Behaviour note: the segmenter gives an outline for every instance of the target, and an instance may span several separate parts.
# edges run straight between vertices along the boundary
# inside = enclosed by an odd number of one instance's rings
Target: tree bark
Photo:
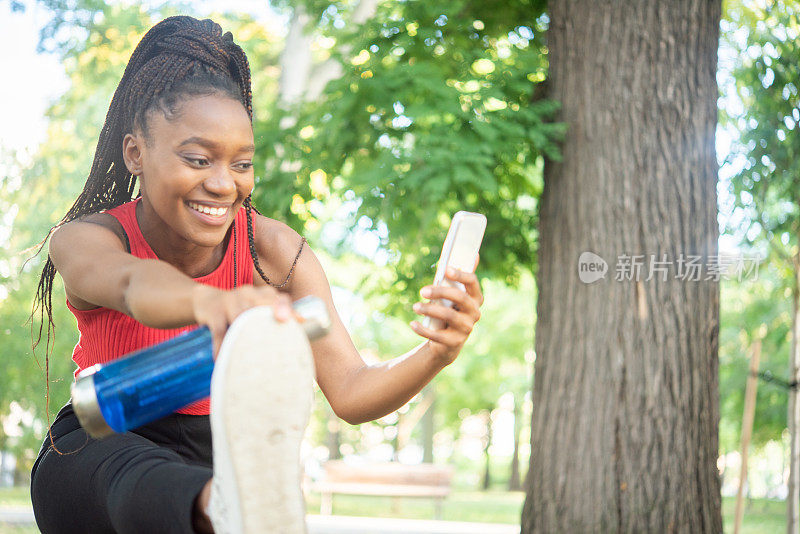
[[[721,6],[719,1],[624,2],[564,0],[550,3],[549,56],[549,97],[563,102],[560,119],[570,126],[562,148],[563,162],[545,161],[545,185],[540,204],[540,234],[535,374],[532,425],[532,450],[521,532],[722,532],[720,482],[716,464],[718,452],[718,358],[719,284],[703,272],[699,281],[679,280],[675,275],[679,256],[700,255],[702,265],[715,260],[718,238],[716,190],[717,170],[714,141],[717,112],[716,63]],[[659,273],[649,280],[646,266],[637,280],[615,280],[619,255],[655,255],[660,262],[664,253],[673,262],[664,281]],[[595,252],[609,263],[605,278],[585,285],[579,278],[576,264],[583,251]]]

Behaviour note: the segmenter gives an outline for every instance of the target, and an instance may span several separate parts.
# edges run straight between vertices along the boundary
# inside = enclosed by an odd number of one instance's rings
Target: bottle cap
[[[108,425],[100,410],[94,384],[94,373],[87,373],[80,376],[71,386],[72,407],[82,427],[86,430],[88,434],[94,438],[102,438],[115,433],[113,429]]]
[[[330,317],[326,306],[323,300],[316,296],[310,295],[294,301],[292,305],[294,311],[299,316],[298,321],[304,330],[309,340],[313,341],[323,336],[329,332],[331,324]]]

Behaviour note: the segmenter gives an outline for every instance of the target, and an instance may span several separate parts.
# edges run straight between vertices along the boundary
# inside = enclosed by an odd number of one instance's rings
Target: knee
[[[174,452],[166,449],[158,450],[151,449],[142,457],[131,459],[116,469],[113,478],[109,481],[107,497],[107,508],[111,522],[118,533],[165,532],[165,525],[171,521],[169,515],[178,516],[181,510],[170,510],[174,497],[174,492],[182,490],[172,484],[174,470],[185,465],[182,459]],[[156,514],[150,513],[156,510],[160,511]]]

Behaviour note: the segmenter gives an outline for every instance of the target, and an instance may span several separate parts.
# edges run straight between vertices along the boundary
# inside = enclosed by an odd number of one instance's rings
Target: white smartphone
[[[474,272],[479,251],[487,223],[486,217],[482,214],[463,211],[459,211],[454,216],[447,234],[438,263],[433,285],[447,285],[464,290],[464,285],[444,277],[447,266],[466,272]],[[436,330],[444,328],[446,323],[438,318],[425,317],[423,325]],[[438,302],[448,306],[452,306],[452,302],[446,299],[433,299],[432,302]]]

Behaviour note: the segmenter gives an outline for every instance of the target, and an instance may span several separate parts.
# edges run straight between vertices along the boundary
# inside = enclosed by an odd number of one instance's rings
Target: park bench
[[[431,498],[435,500],[435,513],[437,519],[441,519],[442,502],[449,493],[453,474],[453,466],[429,464],[406,465],[395,462],[351,464],[341,460],[335,460],[324,463],[325,477],[313,484],[311,489],[321,494],[321,503],[320,514],[331,515],[333,494],[343,494],[400,497]]]

